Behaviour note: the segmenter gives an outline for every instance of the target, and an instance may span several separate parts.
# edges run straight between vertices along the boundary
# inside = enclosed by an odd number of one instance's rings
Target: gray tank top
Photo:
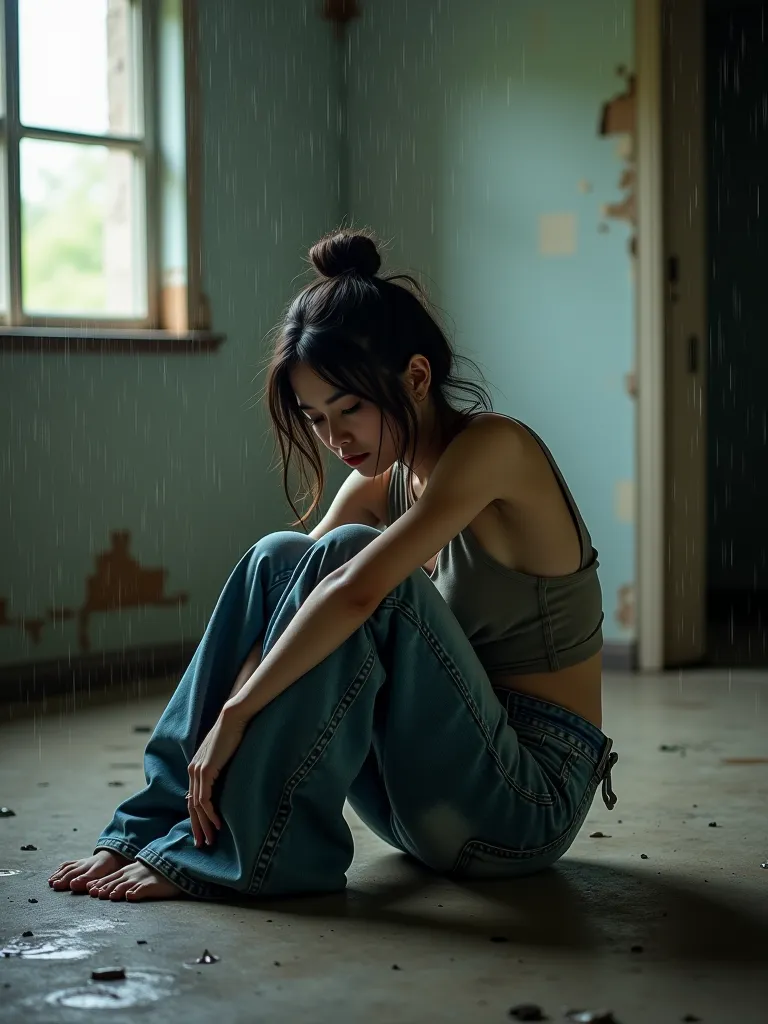
[[[587,528],[561,472],[548,448],[533,430],[520,423],[537,441],[552,467],[579,533],[581,552],[580,568],[572,574],[556,577],[532,576],[507,568],[488,554],[467,526],[439,552],[431,579],[459,622],[488,674],[519,674],[554,671],[582,662],[601,650],[603,613],[601,589],[597,573],[598,559]],[[389,525],[408,510],[407,470],[399,461],[392,466],[388,494]]]

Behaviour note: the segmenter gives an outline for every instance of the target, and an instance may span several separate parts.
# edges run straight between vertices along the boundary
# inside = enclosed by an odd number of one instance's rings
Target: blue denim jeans
[[[265,656],[318,582],[378,536],[377,529],[345,524],[316,541],[298,532],[278,532],[265,536],[244,555],[227,581],[196,652],[156,726],[144,755],[146,787],[121,803],[94,849],[114,850],[148,864],[192,897],[211,900],[343,890],[353,854],[352,834],[342,814],[345,800],[377,836],[438,872],[467,879],[510,877],[536,872],[561,858],[577,835],[600,783],[609,808],[616,802],[610,787],[612,741],[592,724],[559,706],[492,686],[472,646],[426,572],[419,568],[398,586],[339,648],[290,686],[249,722],[240,745],[213,788],[213,800],[223,824],[210,847],[196,848],[186,803],[189,762],[215,721],[249,652],[262,637]]]

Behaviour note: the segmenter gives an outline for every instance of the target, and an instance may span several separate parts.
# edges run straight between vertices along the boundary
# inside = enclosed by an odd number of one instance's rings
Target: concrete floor
[[[124,1022],[142,1019],[149,1009],[162,1022],[251,1021],[502,1022],[516,1003],[537,1003],[557,1022],[567,1008],[610,1009],[620,1024],[654,1024],[699,1019],[710,1024],[765,1024],[768,985],[768,850],[768,674],[719,672],[650,678],[610,676],[605,683],[606,727],[621,757],[612,778],[620,802],[610,814],[598,796],[580,837],[555,870],[517,883],[455,884],[421,871],[384,845],[350,816],[358,849],[346,894],[321,899],[225,905],[186,901],[129,905],[51,891],[45,880],[61,861],[86,855],[119,798],[143,784],[141,761],[146,736],[132,732],[135,724],[154,724],[168,696],[168,687],[110,705],[30,713],[0,726],[0,802],[17,813],[0,821],[0,945],[25,955],[0,959],[0,1018],[32,1022],[99,1020],[112,1008]],[[92,968],[123,965],[128,981],[91,983]],[[220,958],[217,963],[188,965],[207,949]],[[728,763],[729,758],[763,759],[754,763]],[[598,829],[608,837],[589,838]]]

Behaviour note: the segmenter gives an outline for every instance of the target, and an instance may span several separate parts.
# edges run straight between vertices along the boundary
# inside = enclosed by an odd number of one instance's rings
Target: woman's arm
[[[354,598],[342,579],[332,574],[317,584],[277,641],[241,688],[227,700],[222,709],[222,715],[240,720],[250,720],[278,695],[331,654],[369,618],[373,609],[362,605]]]

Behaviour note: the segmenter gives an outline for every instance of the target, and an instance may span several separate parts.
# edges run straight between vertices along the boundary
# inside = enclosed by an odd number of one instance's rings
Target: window
[[[0,298],[0,337],[91,337],[133,336],[152,343],[147,331],[201,338],[208,325],[196,271],[199,260],[189,241],[199,241],[199,217],[191,210],[198,179],[190,160],[189,137],[199,138],[197,126],[188,122],[195,104],[187,102],[195,61],[189,0],[0,0]]]
[[[151,151],[151,94],[141,0],[6,0],[3,53],[5,92],[0,140],[4,151],[4,236],[1,291],[4,320],[11,325],[94,322],[126,326],[150,326],[155,317],[154,240],[148,214],[156,197]]]

